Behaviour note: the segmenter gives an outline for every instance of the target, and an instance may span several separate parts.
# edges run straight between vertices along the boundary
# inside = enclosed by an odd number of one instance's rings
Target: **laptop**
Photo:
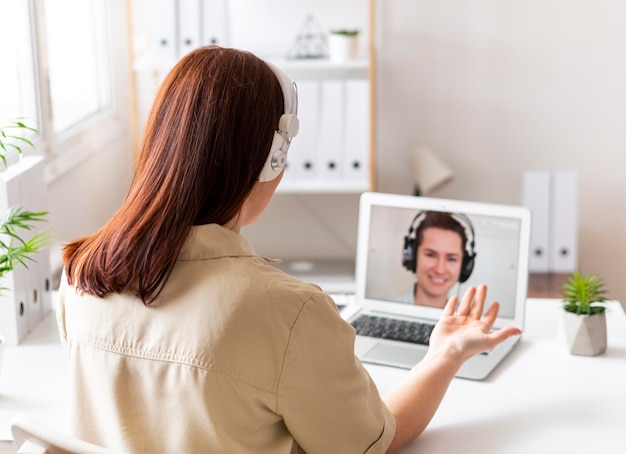
[[[430,213],[439,212],[449,215],[461,225],[467,241],[461,260],[461,269],[451,288],[444,295],[446,299],[455,294],[461,298],[467,288],[484,283],[488,288],[486,306],[493,301],[500,302],[500,311],[492,329],[510,325],[523,329],[525,304],[527,292],[531,218],[530,212],[526,207],[372,192],[366,192],[360,197],[355,280],[355,305],[344,317],[356,327],[363,325],[364,318],[383,319],[384,324],[394,326],[394,332],[403,332],[396,325],[416,322],[426,325],[427,335],[442,314],[443,308],[424,304],[414,296],[419,285],[416,275],[415,257],[416,235],[419,226]],[[356,355],[363,362],[410,369],[422,359],[428,346],[400,336],[381,334],[371,329],[360,335],[358,327],[355,348]],[[486,378],[509,353],[520,340],[520,336],[513,336],[490,351],[475,356],[464,363],[457,376],[463,378],[479,380]],[[425,278],[422,292],[426,292]]]

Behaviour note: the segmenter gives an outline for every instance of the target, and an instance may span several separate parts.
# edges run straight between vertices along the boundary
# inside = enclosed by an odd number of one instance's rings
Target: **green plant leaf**
[[[336,29],[338,30],[333,30],[330,32],[331,34],[349,36],[357,36],[359,32],[359,30],[355,29]]]
[[[607,290],[604,282],[597,274],[583,275],[578,270],[574,270],[562,287],[562,292],[564,303],[564,310],[578,314],[591,314],[604,312],[606,308],[603,305],[593,304],[605,302]]]
[[[0,127],[0,159],[6,168],[7,164],[6,155],[10,150],[13,150],[20,154],[23,153],[23,146],[28,145],[34,149],[35,147],[32,141],[20,135],[10,133],[11,130],[18,130],[21,132],[28,131],[38,133],[37,129],[27,124],[24,118],[17,118]]]

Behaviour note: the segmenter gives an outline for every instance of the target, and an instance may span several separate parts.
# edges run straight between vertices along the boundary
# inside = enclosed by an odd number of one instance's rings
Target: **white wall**
[[[429,145],[454,169],[455,179],[430,195],[502,203],[520,203],[522,171],[541,169],[573,169],[579,171],[579,265],[582,271],[599,273],[606,278],[611,297],[626,301],[626,212],[623,208],[626,195],[626,136],[624,130],[626,112],[626,3],[618,0],[528,0],[523,2],[508,0],[387,0],[377,2],[378,182],[380,191],[409,193],[413,184],[408,151],[414,145]]]

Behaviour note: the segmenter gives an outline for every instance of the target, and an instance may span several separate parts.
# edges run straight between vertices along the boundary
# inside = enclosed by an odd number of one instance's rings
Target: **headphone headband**
[[[273,141],[265,164],[258,178],[260,182],[270,181],[276,178],[284,168],[286,166],[287,152],[292,139],[298,134],[299,128],[299,121],[297,115],[298,104],[297,89],[296,84],[292,82],[286,74],[272,63],[265,62],[275,75],[280,85],[284,100],[284,111],[279,120],[278,129],[275,131]]]

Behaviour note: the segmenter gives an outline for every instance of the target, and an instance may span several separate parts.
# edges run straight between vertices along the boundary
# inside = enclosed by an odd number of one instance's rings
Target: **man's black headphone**
[[[469,232],[471,237],[466,239],[466,245],[463,255],[459,280],[460,284],[464,282],[471,276],[474,266],[476,254],[475,249],[475,237],[473,227],[468,217],[461,213],[447,213],[464,227],[466,232]],[[404,238],[404,246],[402,252],[402,265],[411,272],[415,272],[417,264],[417,239],[414,235],[417,229],[416,222],[426,215],[429,211],[423,210],[418,212],[411,223],[407,234]]]

